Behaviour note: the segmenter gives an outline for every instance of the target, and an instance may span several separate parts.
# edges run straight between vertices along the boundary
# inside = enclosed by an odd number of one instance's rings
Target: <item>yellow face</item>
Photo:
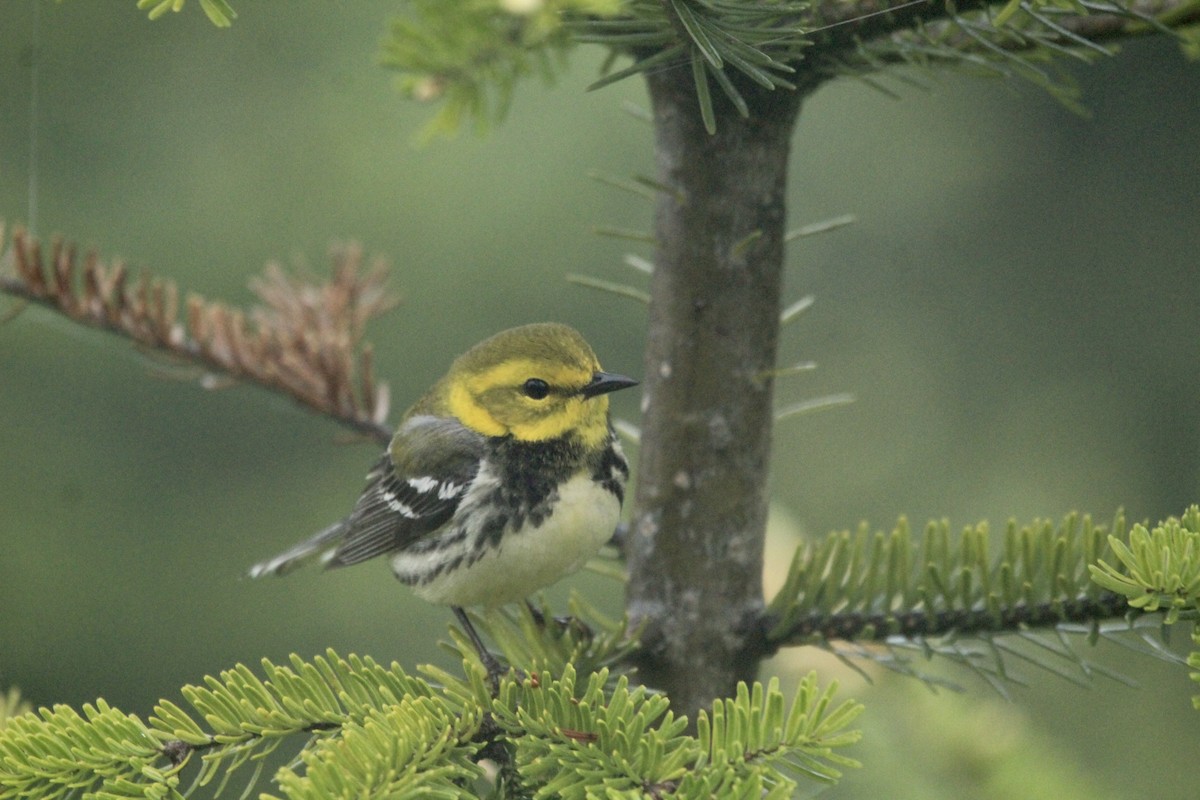
[[[598,446],[608,434],[608,399],[604,393],[591,390],[602,370],[594,353],[578,333],[565,325],[545,323],[507,330],[481,343],[456,361],[442,386],[445,408],[466,426],[486,436],[512,436],[521,441],[545,441],[575,430],[586,447]]]
[[[480,374],[472,376],[452,386],[449,401],[452,412],[466,425],[488,436],[512,435],[520,441],[539,441],[560,437],[569,430],[576,429],[587,445],[596,445],[607,433],[608,397],[585,398],[580,392],[592,379],[594,371],[583,372],[562,365],[519,358],[503,362]]]

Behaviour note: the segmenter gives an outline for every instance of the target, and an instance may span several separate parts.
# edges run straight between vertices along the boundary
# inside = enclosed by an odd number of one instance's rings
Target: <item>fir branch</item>
[[[1200,683],[1200,506],[1193,505],[1179,519],[1171,518],[1152,529],[1137,524],[1131,532],[1128,543],[1111,536],[1109,542],[1117,564],[1103,560],[1088,566],[1094,581],[1125,598],[1131,608],[1144,612],[1165,611],[1164,625],[1170,625],[1182,619],[1192,620],[1191,642],[1199,647],[1187,657],[1191,679]],[[1193,696],[1193,705],[1200,710],[1200,694]]]
[[[959,16],[983,11],[997,4],[983,0],[959,0],[953,3],[938,3],[927,0],[888,2],[882,3],[877,0],[824,0],[811,6],[809,22],[813,43],[808,55],[815,59],[839,51],[850,52],[861,42],[877,41]],[[1139,0],[1105,3],[1076,1],[1064,4],[1046,0],[1031,0],[1018,3],[1023,11],[1053,15],[1056,26],[1061,28],[1061,43],[1088,46],[1075,37],[1094,43],[1146,32],[1184,28],[1200,20],[1200,7],[1192,0]],[[954,43],[966,49],[973,49],[964,36]],[[999,27],[1012,22],[1008,17],[998,17],[995,24]],[[1160,18],[1170,22],[1155,26],[1150,23]]]
[[[1134,526],[1126,542],[1116,537],[1109,537],[1109,545],[1119,565],[1102,560],[1088,567],[1095,582],[1126,599],[1130,607],[1145,612],[1166,611],[1165,624],[1174,624],[1182,615],[1194,619],[1200,609],[1200,506],[1193,505],[1181,518],[1170,518],[1151,530],[1140,524]]]
[[[607,671],[581,677],[570,665],[559,678],[541,674],[519,683],[505,683],[496,706],[496,720],[515,743],[515,761],[530,765],[523,776],[524,790],[543,788],[540,797],[583,797],[589,783],[602,785],[607,792],[632,792],[643,786],[660,784],[681,778],[700,755],[695,740],[682,734],[687,721],[670,713],[668,699],[643,687],[630,688],[627,678],[620,678],[614,691],[606,693]]]
[[[395,663],[386,668],[369,658],[351,657],[344,659],[331,650],[307,663],[293,654],[290,666],[276,665],[265,659],[262,663],[263,678],[242,664],[204,680],[204,685],[184,686],[180,693],[196,715],[205,721],[203,726],[179,705],[166,700],[159,702],[150,721],[157,736],[163,739],[162,754],[179,767],[198,755],[202,763],[197,785],[206,785],[220,775],[222,784],[239,768],[251,760],[260,762],[287,738],[298,736],[320,739],[350,726],[363,726],[376,714],[407,700],[432,697],[435,690],[425,681],[408,675]]]
[[[692,66],[697,97],[710,132],[714,117],[708,78],[713,78],[734,107],[747,114],[743,86],[754,84],[769,89],[810,90],[828,78],[844,74],[864,75],[896,64],[958,64],[982,66],[1031,79],[1067,100],[1070,94],[1035,63],[1060,54],[1085,59],[1114,52],[1104,43],[1147,33],[1176,35],[1192,53],[1196,51],[1200,5],[1193,0],[1015,0],[1002,4],[980,0],[935,3],[930,0],[826,0],[812,4],[752,4],[689,0],[631,0],[617,17],[568,20],[577,41],[600,43],[635,57],[634,65],[609,73],[592,85],[596,88],[632,75]]]
[[[1087,517],[1069,515],[1057,528],[1046,520],[1021,527],[1009,522],[997,556],[991,556],[989,526],[982,524],[964,529],[957,538],[951,536],[948,522],[930,523],[916,542],[903,518],[891,533],[843,532],[797,550],[784,587],[768,605],[775,622],[767,637],[773,647],[837,640],[882,642],[893,638],[912,639],[936,637],[990,635],[1068,623],[1087,623],[1121,616],[1131,609],[1125,599],[1089,580],[1089,568],[1110,552],[1107,531]],[[1124,517],[1118,514],[1111,527],[1117,539],[1124,533]]]
[[[124,263],[104,264],[93,251],[80,261],[74,246],[55,240],[46,260],[40,243],[17,228],[6,251],[0,226],[0,292],[48,308],[77,323],[126,337],[145,349],[218,374],[287,395],[301,405],[385,444],[391,436],[388,426],[389,396],[386,384],[376,382],[371,348],[363,342],[367,322],[395,305],[395,299],[384,289],[385,271],[380,262],[364,272],[361,249],[353,244],[333,249],[333,275],[327,284],[315,285],[285,273],[278,265],[271,264],[250,284],[262,304],[244,311],[190,294],[182,304],[174,283],[144,273],[133,281]]]
[[[465,713],[439,697],[406,697],[402,698],[397,704],[372,712],[362,721],[345,725],[337,737],[326,737],[302,752],[298,763],[279,770],[275,780],[287,798],[321,800],[333,797],[462,797],[462,786],[482,776],[483,770],[473,761],[482,745],[471,741],[480,724],[477,714],[469,709]]]
[[[776,682],[740,686],[735,696],[700,714],[698,738],[684,734],[687,719],[671,714],[667,698],[602,670],[583,676],[568,662],[560,673],[540,672],[503,680],[494,698],[479,668],[440,686],[361,657],[342,658],[331,651],[308,662],[293,656],[287,666],[264,661],[259,672],[240,665],[181,691],[189,710],[162,700],[147,724],[100,701],[79,713],[64,706],[16,717],[0,730],[0,798],[64,798],[80,793],[101,798],[179,798],[180,772],[196,756],[203,764],[193,788],[226,781],[241,766],[254,760],[259,766],[246,791],[255,788],[263,758],[287,737],[302,737],[306,745],[297,758],[274,777],[282,794],[296,799],[350,796],[460,796],[484,772],[477,763],[485,757],[500,762],[505,782],[528,797],[594,797],[597,790],[694,797],[789,797],[801,776],[832,782],[841,768],[857,763],[838,752],[859,738],[848,726],[862,709],[850,701],[833,704],[834,687],[819,689],[812,674],[803,681],[789,708]]]
[[[383,64],[399,73],[398,88],[413,100],[441,102],[441,107],[423,135],[454,133],[468,118],[481,127],[506,115],[517,81],[536,74],[550,83],[563,68],[565,54],[574,44],[563,25],[563,18],[576,15],[603,17],[615,14],[620,4],[615,0],[547,0],[524,7],[503,0],[457,3],[440,0],[410,0],[391,26],[382,55]]]
[[[756,682],[752,687],[740,682],[735,697],[714,702],[710,715],[702,710],[698,720],[698,738],[705,759],[680,783],[680,793],[686,796],[725,796],[719,791],[694,792],[688,781],[693,778],[704,786],[703,766],[710,764],[736,768],[752,765],[779,765],[781,772],[768,770],[764,773],[763,796],[791,797],[796,784],[778,780],[782,773],[791,772],[830,784],[842,776],[835,766],[856,767],[858,763],[841,755],[835,750],[858,741],[859,732],[843,730],[863,709],[850,701],[831,709],[836,683],[822,691],[817,688],[815,673],[809,673],[801,682],[787,712],[777,678],[772,678],[767,688]],[[728,785],[729,781],[723,781],[717,786]]]
[[[1126,602],[1113,593],[1105,593],[1096,598],[1083,597],[1031,604],[1018,602],[997,611],[982,608],[970,610],[957,609],[928,612],[923,609],[893,613],[858,614],[849,612],[832,614],[813,613],[806,618],[798,620],[774,644],[784,646],[815,643],[819,640],[870,641],[881,642],[894,638],[914,639],[952,635],[965,637],[1017,632],[1031,628],[1044,628],[1067,623],[1087,624],[1094,621],[1121,617],[1128,609]]]
[[[1116,52],[1106,44],[1136,35],[1164,33],[1194,44],[1196,23],[1200,21],[1200,5],[1191,0],[1118,0],[1111,2],[1076,0],[1064,4],[1049,0],[1013,0],[997,12],[996,5],[978,0],[940,4],[922,0],[882,6],[872,0],[865,2],[827,2],[814,5],[813,45],[807,56],[829,74],[872,72],[896,64],[977,66],[994,72],[1028,78],[1064,99],[1071,99],[1067,88],[1035,63],[1063,55],[1084,60]]]
[[[148,724],[98,701],[79,713],[65,705],[14,718],[0,732],[0,798],[60,798],[83,792],[101,797],[179,797],[179,773],[194,757],[203,762],[194,786],[218,782],[222,788],[238,768],[253,760],[259,764],[287,738],[300,736],[317,745],[303,757],[312,774],[305,779],[285,770],[280,785],[299,796],[319,796],[328,776],[323,771],[332,751],[323,743],[334,740],[377,770],[381,765],[366,751],[381,745],[379,730],[387,728],[386,741],[394,754],[406,753],[417,766],[449,760],[455,765],[454,774],[478,771],[464,760],[479,749],[480,719],[457,695],[440,693],[426,681],[407,675],[396,663],[386,668],[367,658],[342,658],[332,651],[307,662],[293,655],[290,667],[262,661],[262,677],[243,665],[204,679],[204,686],[185,686],[181,692],[190,711],[166,699],[157,704]],[[446,770],[419,770],[412,787],[446,777]],[[346,774],[347,762],[339,761],[340,774]]]
[[[647,796],[788,798],[794,794],[797,775],[832,782],[840,775],[838,768],[857,764],[836,751],[859,740],[859,732],[846,729],[862,709],[850,701],[833,706],[834,687],[820,691],[812,674],[803,681],[788,711],[776,679],[767,686],[740,684],[735,697],[716,701],[710,711],[700,711],[697,737],[685,735],[686,719],[670,712],[668,699],[641,686],[632,688],[624,675],[610,689],[607,669],[583,678],[570,664],[558,678],[542,675],[517,683],[505,682],[495,708],[496,721],[513,745],[523,790],[536,797],[576,798],[625,795]]]
[[[732,0],[550,0],[529,4],[490,0],[466,4],[434,0],[410,0],[384,44],[383,63],[400,74],[399,88],[412,99],[442,103],[424,135],[453,133],[468,119],[482,126],[505,117],[517,82],[535,73],[550,82],[564,69],[565,57],[576,43],[596,43],[609,47],[612,55],[633,55],[635,64],[611,72],[612,57],[593,88],[648,71],[691,67],[700,110],[711,131],[715,121],[710,78],[742,116],[750,113],[745,87],[753,85],[770,90],[809,90],[831,76],[872,72],[894,64],[935,63],[1010,67],[998,71],[1030,78],[1068,101],[1071,95],[1033,63],[1053,54],[1084,58],[1110,52],[1106,42],[1154,32],[1177,35],[1191,52],[1200,52],[1200,5],[1194,0],[1034,0],[934,2],[930,0],[831,0],[748,3]],[[199,0],[213,24],[226,28],[237,15],[226,0]],[[153,19],[184,7],[184,0],[137,0]]]
[[[123,713],[101,701],[84,706],[82,714],[64,705],[12,718],[0,732],[0,798],[67,798],[83,793],[91,796],[164,798],[180,796],[177,789],[181,764],[172,764],[166,759],[155,733],[135,716]]]
[[[845,659],[866,658],[894,671],[931,681],[914,664],[912,654],[947,659],[971,671],[1003,695],[1005,683],[1022,682],[1007,664],[1013,661],[1034,665],[1070,680],[1087,681],[1096,673],[1127,681],[1082,657],[1063,634],[1086,634],[1092,643],[1101,637],[1129,647],[1131,633],[1138,651],[1178,663],[1183,660],[1160,643],[1164,628],[1180,620],[1200,620],[1200,507],[1192,506],[1181,519],[1172,518],[1151,529],[1139,524],[1126,536],[1124,519],[1119,513],[1109,531],[1086,518],[1070,514],[1057,528],[1045,520],[1021,527],[1009,522],[997,554],[992,556],[987,525],[965,529],[954,539],[946,522],[930,523],[916,542],[903,519],[891,533],[841,532],[797,550],[784,587],[771,601],[768,612],[772,625],[764,635],[768,653],[783,646],[816,645]],[[1164,610],[1166,616],[1156,620],[1142,616]]]

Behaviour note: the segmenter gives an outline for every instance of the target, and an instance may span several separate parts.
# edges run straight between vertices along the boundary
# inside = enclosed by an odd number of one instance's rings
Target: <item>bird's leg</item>
[[[452,606],[452,610],[471,642],[486,671],[493,695],[498,695],[499,679],[506,671],[494,655],[487,648],[462,607]]]
[[[532,601],[526,599],[524,602],[536,625],[541,628],[545,628],[545,615],[536,607]]]

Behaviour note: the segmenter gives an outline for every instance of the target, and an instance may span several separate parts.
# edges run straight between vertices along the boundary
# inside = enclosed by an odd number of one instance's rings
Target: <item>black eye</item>
[[[535,400],[540,400],[545,398],[549,393],[550,387],[545,381],[537,378],[530,378],[522,386],[523,393],[528,397]]]

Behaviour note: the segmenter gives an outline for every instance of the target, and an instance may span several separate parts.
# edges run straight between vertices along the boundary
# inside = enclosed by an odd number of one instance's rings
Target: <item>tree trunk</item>
[[[644,377],[645,399],[636,499],[626,552],[631,572],[626,605],[634,621],[643,625],[640,679],[668,693],[677,712],[692,714],[716,698],[732,695],[738,680],[753,680],[764,651],[762,575],[768,466],[773,414],[773,371],[778,338],[788,153],[803,92],[742,87],[751,111],[744,120],[713,85],[717,132],[709,136],[701,120],[691,69],[667,69],[647,74],[655,123],[657,176],[663,187],[656,207],[656,246]]]

